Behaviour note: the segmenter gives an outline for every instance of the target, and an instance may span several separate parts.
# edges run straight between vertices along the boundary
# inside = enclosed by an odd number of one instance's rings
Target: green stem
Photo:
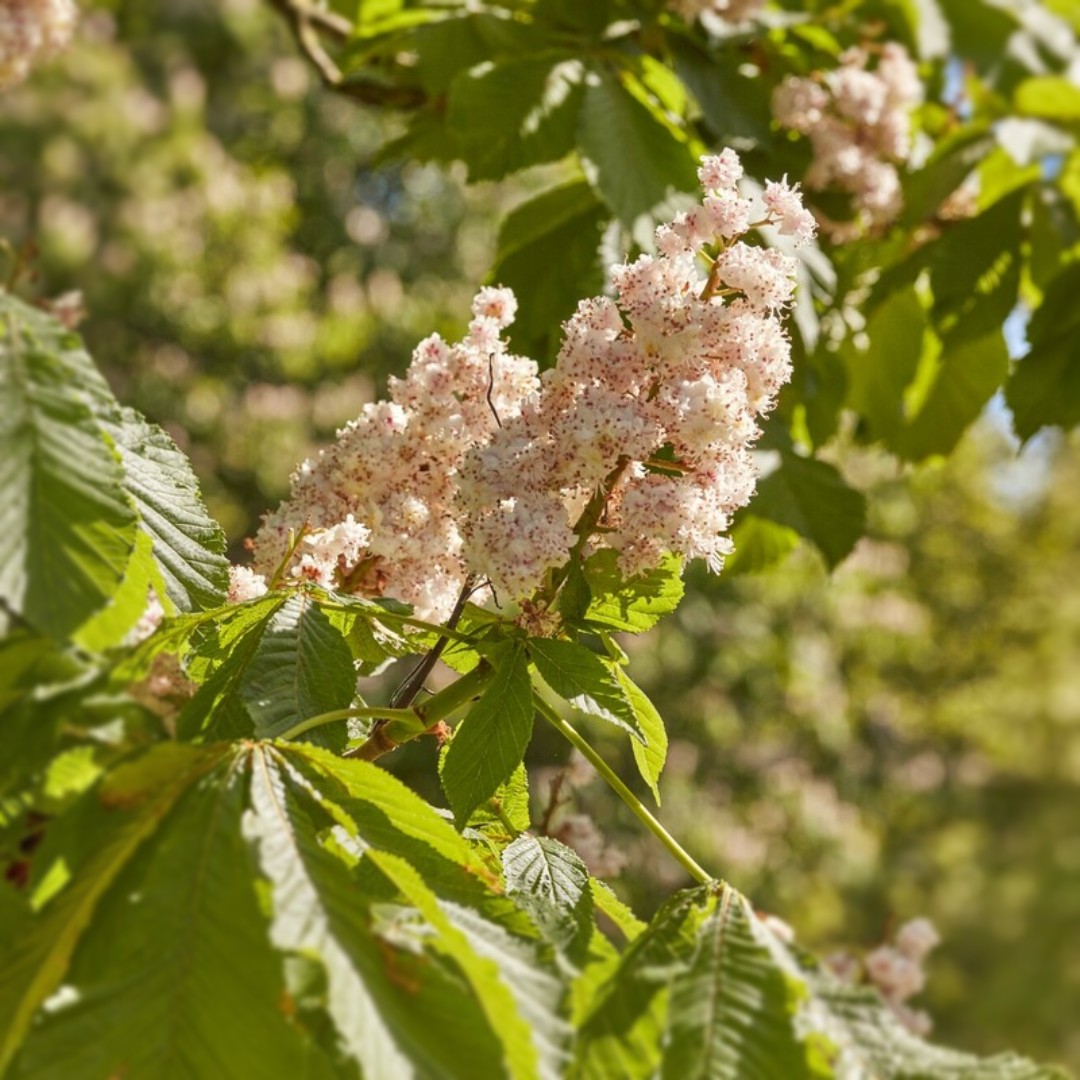
[[[600,775],[635,815],[657,838],[669,852],[697,882],[704,885],[713,883],[716,879],[705,871],[682,847],[576,729],[537,694],[533,694],[537,710],[554,727],[588,760]]]
[[[505,811],[501,801],[497,798],[492,798],[489,802],[492,809],[512,839],[516,839],[520,834],[520,830],[516,828]]]
[[[345,753],[343,757],[373,761],[401,745],[429,731],[480,693],[494,675],[494,669],[485,661],[481,661],[477,666],[423,703],[400,711],[404,716],[378,726],[363,744]]]
[[[290,728],[279,737],[285,740],[290,740],[311,729],[333,722],[354,717],[376,719],[393,720],[401,722],[419,721],[419,718],[412,709],[398,709],[390,707],[351,707],[331,711],[308,718]]]

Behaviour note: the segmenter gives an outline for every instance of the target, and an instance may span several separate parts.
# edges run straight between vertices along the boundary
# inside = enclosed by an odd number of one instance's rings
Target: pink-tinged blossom
[[[893,221],[903,205],[898,165],[906,161],[911,153],[910,113],[921,98],[922,88],[915,65],[901,44],[889,43],[879,49],[874,67],[868,50],[850,49],[842,54],[838,68],[815,77],[788,76],[774,90],[772,104],[777,122],[810,138],[814,159],[804,179],[808,191],[835,191],[851,195],[855,221],[835,222],[821,218],[822,229],[837,243]]]
[[[0,0],[0,91],[25,80],[34,65],[50,60],[67,46],[72,36],[77,19],[77,10],[72,0]]]
[[[704,157],[698,171],[699,180],[707,193],[729,193],[736,194],[738,182],[743,178],[744,172],[738,153],[726,147],[720,154]]]
[[[535,362],[509,353],[500,335],[515,310],[510,290],[490,288],[480,291],[474,303],[474,317],[463,340],[450,345],[434,334],[418,344],[405,378],[390,380],[390,401],[367,404],[359,417],[339,432],[337,442],[295,471],[290,498],[266,518],[255,539],[255,568],[271,573],[300,536],[287,577],[313,580],[323,586],[366,595],[390,595],[413,605],[421,617],[441,620],[448,616],[468,571],[462,560],[461,520],[456,505],[457,471],[467,450],[484,445],[499,424],[512,423],[539,387]]]
[[[267,583],[264,576],[255,572],[246,566],[232,565],[229,569],[229,577],[228,602],[233,603],[241,603],[258,598],[267,592]]]
[[[534,362],[511,354],[501,337],[517,306],[509,290],[488,287],[477,294],[466,338],[451,346],[435,334],[419,344],[405,378],[390,381],[390,401],[369,405],[320,456],[297,469],[288,501],[266,519],[255,540],[256,569],[270,573],[292,549],[286,580],[308,579],[327,588],[404,599],[424,618],[445,619],[469,574],[489,581],[499,602],[526,602],[577,551],[614,548],[627,575],[653,568],[669,553],[702,559],[718,570],[732,545],[726,535],[731,515],[752,497],[756,476],[749,451],[790,372],[790,345],[781,320],[792,299],[796,264],[792,257],[745,241],[751,225],[769,224],[803,242],[813,236],[813,221],[802,207],[798,190],[784,181],[769,185],[765,200],[745,198],[737,187],[743,169],[736,153],[726,150],[701,162],[704,201],[657,230],[657,251],[611,269],[616,298],[585,299],[566,323],[556,366],[539,377]]]
[[[782,234],[791,235],[798,241],[806,241],[813,237],[816,231],[816,223],[812,214],[803,204],[797,185],[789,186],[786,176],[780,181],[770,181],[766,183],[762,200],[775,217],[778,231]]]

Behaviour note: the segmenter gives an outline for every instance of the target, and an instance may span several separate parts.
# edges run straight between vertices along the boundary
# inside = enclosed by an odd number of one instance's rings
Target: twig
[[[410,706],[423,687],[424,683],[451,639],[444,633],[429,651],[417,664],[391,697],[390,704],[392,708],[406,708]],[[451,631],[455,630],[475,585],[475,575],[467,575],[454,607],[445,625]]]
[[[352,36],[352,25],[344,18],[326,10],[312,7],[300,0],[268,0],[286,20],[300,49],[316,67],[324,84],[329,88],[364,103],[402,109],[415,109],[426,101],[426,94],[418,87],[394,86],[365,81],[347,79],[331,56],[325,50],[319,38],[319,30],[324,31],[346,41]]]

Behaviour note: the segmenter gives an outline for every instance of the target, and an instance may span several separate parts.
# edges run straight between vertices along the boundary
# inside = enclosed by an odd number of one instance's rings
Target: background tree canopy
[[[287,493],[289,472],[401,372],[415,343],[434,329],[459,337],[478,281],[511,285],[522,303],[511,344],[549,366],[577,300],[603,290],[607,265],[650,245],[654,226],[690,204],[702,152],[737,147],[751,177],[805,177],[815,158],[811,139],[776,123],[773,94],[788,80],[840,67],[846,49],[900,42],[918,62],[924,97],[912,113],[913,147],[899,168],[903,207],[892,221],[862,221],[849,193],[807,191],[808,198],[837,228],[803,251],[793,331],[795,377],[766,426],[760,493],[732,530],[737,551],[718,578],[693,567],[680,609],[647,637],[621,636],[635,679],[663,715],[670,740],[660,816],[693,853],[819,952],[872,949],[909,918],[928,915],[943,935],[918,1004],[934,1016],[936,1040],[984,1055],[1008,1050],[1080,1068],[1080,844],[1071,827],[1080,790],[1080,511],[1073,497],[1080,475],[1077,288],[1080,284],[1080,8],[1070,0],[1018,4],[957,0],[772,3],[751,23],[685,17],[652,0],[518,0],[476,5],[365,0],[314,17],[291,2],[89,3],[69,53],[0,100],[0,235],[34,248],[23,295],[46,298],[79,289],[89,315],[79,330],[117,399],[163,427],[190,459],[218,532],[202,534],[206,595],[185,575],[166,581],[194,613],[221,597],[223,554],[239,562],[261,516]],[[382,788],[364,817],[357,793],[310,744],[234,756],[166,742],[129,772],[108,772],[107,797],[145,808],[130,838],[165,821],[155,847],[117,868],[121,889],[150,891],[202,857],[191,836],[258,864],[281,896],[298,870],[272,843],[266,820],[282,798],[315,904],[341,952],[378,961],[383,901],[400,893],[435,926],[428,890],[476,862],[436,817],[415,826],[439,856],[416,877],[386,853],[363,881],[373,933],[357,941],[341,915],[346,876],[314,844],[337,821],[341,848],[380,847],[372,822],[409,796]],[[21,642],[16,624],[8,633],[22,653],[2,691],[10,725],[24,725],[27,685],[63,686],[44,706],[57,723],[8,728],[27,740],[27,769],[3,766],[0,856],[8,877],[0,909],[48,863],[33,850],[66,842],[57,822],[116,760],[161,736],[139,704],[79,696],[86,671],[63,650]],[[534,827],[566,842],[645,919],[687,876],[555,734],[538,723],[528,754]],[[443,957],[407,1021],[389,996],[376,1005],[433,1058],[425,1023],[462,1030],[459,1053],[493,1070],[505,1050],[484,1019],[506,1004],[468,959],[477,926],[437,924]],[[265,1030],[281,978],[241,871],[215,884],[250,943],[252,995],[235,1029]],[[96,1075],[112,1051],[81,1028],[45,1019],[11,1075]],[[354,970],[278,919],[275,947],[320,959],[287,979],[299,1016],[328,1045],[327,988]],[[528,1024],[560,1038],[549,944],[508,909],[484,913],[539,973]],[[434,740],[417,739],[385,762],[419,794],[442,806]],[[268,606],[200,637],[184,660],[212,679],[225,638],[288,620]],[[28,623],[93,654],[114,643],[106,627],[27,607]],[[93,991],[96,963],[125,916],[114,911],[74,953],[73,976]],[[140,461],[164,445],[131,417],[108,414],[102,429]],[[641,797],[632,741],[599,723],[593,741]],[[117,581],[139,542],[130,500],[109,507]],[[395,945],[398,980],[419,979],[419,931],[410,924]],[[212,806],[199,785],[249,768],[264,786],[229,788]],[[72,735],[118,715],[128,726],[120,742]],[[469,984],[465,1021],[438,1012],[449,989]],[[338,800],[317,819],[304,785],[316,777]],[[304,1066],[292,1037],[258,1052]],[[154,940],[149,920],[131,936],[132,957]],[[701,931],[677,910],[666,916],[684,937]],[[234,712],[204,713],[229,738]],[[350,647],[370,623],[354,612],[349,623]],[[392,849],[412,860],[416,835]],[[86,372],[73,351],[63,372]],[[178,958],[159,958],[166,983]],[[306,627],[322,616],[287,611]]]

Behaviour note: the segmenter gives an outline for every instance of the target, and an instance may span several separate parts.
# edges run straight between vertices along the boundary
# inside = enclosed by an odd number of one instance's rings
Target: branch
[[[344,41],[352,36],[353,27],[349,21],[330,11],[310,6],[302,0],[268,0],[286,20],[299,47],[316,68],[324,84],[330,89],[364,103],[402,109],[414,109],[426,102],[426,95],[419,87],[392,86],[369,82],[348,80],[323,46],[319,36],[320,29]]]

